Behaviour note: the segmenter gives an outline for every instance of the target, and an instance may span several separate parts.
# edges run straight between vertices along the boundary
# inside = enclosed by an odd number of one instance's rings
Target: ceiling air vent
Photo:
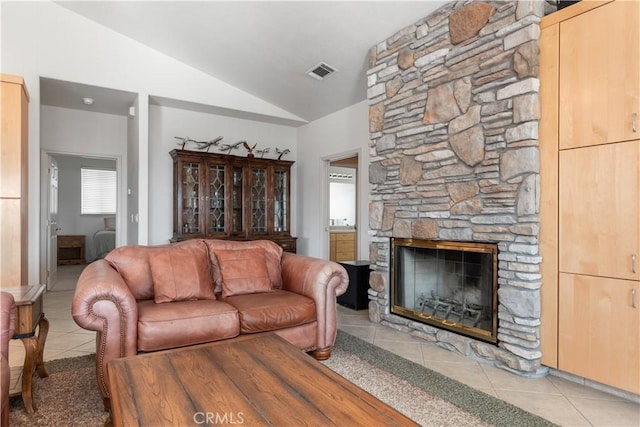
[[[317,65],[307,72],[307,76],[308,75],[318,80],[323,80],[334,74],[338,70],[331,66],[322,62]]]

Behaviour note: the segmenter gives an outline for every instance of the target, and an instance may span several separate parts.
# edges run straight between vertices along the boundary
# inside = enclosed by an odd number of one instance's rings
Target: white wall
[[[247,93],[91,21],[52,2],[11,2],[1,1],[0,6],[0,72],[19,75],[24,78],[31,97],[29,112],[29,239],[28,246],[29,268],[29,283],[39,282],[40,246],[40,135],[40,77],[44,77],[137,93],[139,97],[139,176],[138,212],[140,216],[138,240],[145,244],[149,233],[148,213],[154,209],[149,206],[148,181],[148,100],[150,95],[208,105],[230,110],[274,118],[303,122],[300,118]],[[73,150],[83,149],[82,144]]]
[[[270,151],[264,158],[276,158],[275,148],[292,150],[282,159],[296,161],[296,129],[286,126],[264,123],[166,107],[151,105],[149,111],[149,205],[153,207],[149,213],[149,244],[166,244],[173,234],[173,162],[169,154],[172,149],[179,148],[174,137],[189,137],[194,140],[207,141],[220,136],[225,137],[220,143],[234,143],[245,139],[250,145],[258,143],[257,149],[271,147]],[[292,169],[292,209],[296,204],[297,176],[299,169],[295,163]],[[242,148],[231,153],[238,156],[246,156],[246,150]],[[292,216],[292,230],[296,230],[296,214],[295,209]],[[220,152],[216,147],[212,147],[209,152]],[[190,144],[187,148],[192,149],[194,145]]]
[[[127,118],[123,116],[48,106],[42,106],[40,110],[41,142],[41,148],[45,150],[74,154],[88,154],[105,157],[118,157],[125,158],[127,150]]]
[[[85,261],[90,262],[95,259],[91,244],[93,236],[96,231],[104,229],[104,217],[110,215],[81,215],[81,167],[93,167],[105,169],[115,169],[116,165],[115,161],[58,155],[53,157],[57,160],[59,171],[58,194],[58,217],[59,235],[85,235]]]
[[[138,93],[138,185],[139,243],[143,244],[164,241],[171,233],[171,223],[167,220],[171,207],[171,197],[159,196],[158,174],[166,181],[167,149],[176,131],[197,138],[194,127],[179,128],[177,118],[172,126],[163,123],[157,138],[150,138],[149,133],[166,119],[149,120],[149,108],[164,111],[148,105],[150,96],[181,100],[233,110],[237,112],[301,122],[303,120],[281,109],[97,24],[54,3],[48,2],[0,2],[0,72],[19,75],[24,78],[31,96],[29,111],[29,283],[39,281],[40,247],[40,164],[41,136],[48,132],[41,131],[40,102],[40,77],[45,77]],[[299,253],[328,257],[328,239],[323,230],[328,221],[328,187],[322,160],[341,154],[358,153],[360,158],[359,202],[358,222],[361,226],[358,257],[365,260],[368,256],[367,217],[368,173],[368,109],[366,103],[360,103],[296,129],[273,125],[273,138],[282,133],[282,145],[297,146],[297,155],[286,158],[296,161],[292,176],[294,235],[299,237]],[[205,136],[222,134],[231,139],[233,133],[204,123],[216,116],[205,115],[198,119],[205,126],[210,126]],[[84,151],[88,146],[83,143],[64,146],[72,152]],[[233,126],[251,129],[251,121],[243,121]],[[236,133],[238,138],[251,140],[255,134]],[[163,158],[164,166],[152,166],[156,158]],[[43,125],[61,131],[54,122]],[[106,148],[102,145],[90,146],[98,152]],[[166,211],[164,218],[156,218],[158,211]],[[273,142],[256,139],[260,144]],[[269,135],[268,130],[259,135]],[[54,121],[54,112],[49,120]]]
[[[358,246],[358,259],[365,260],[369,259],[368,209],[369,181],[368,177],[369,155],[368,106],[366,102],[361,102],[303,126],[297,128],[298,158],[298,197],[296,210],[298,217],[296,234],[298,238],[298,253],[324,258],[328,258],[328,233],[325,229],[329,222],[328,193],[327,160],[339,157],[347,157],[346,154],[357,153],[359,157],[358,172],[358,190],[359,196],[357,225],[359,229]]]
[[[41,106],[40,111],[41,139],[41,149],[54,155],[55,159],[66,159],[59,154],[107,158],[113,159],[108,164],[119,170],[118,194],[118,210],[125,214],[127,207],[126,192],[126,167],[127,131],[128,125],[126,117],[122,116],[47,106]],[[79,165],[69,166],[73,163],[66,162],[61,165],[59,160],[60,177],[59,188],[59,224],[62,228],[59,234],[83,234],[87,236],[86,242],[88,248],[90,240],[102,220],[89,217],[72,217],[71,210],[77,207],[79,213],[79,202],[66,191],[65,185],[70,183],[73,192],[79,193]],[[47,204],[44,199],[48,195],[43,191],[30,192],[30,207],[35,197],[39,205],[42,201],[42,208],[46,209]],[[126,233],[126,215],[119,215],[117,227]],[[45,241],[46,229],[42,227],[35,232],[40,232],[41,240]],[[92,259],[88,250],[85,254],[88,261]],[[84,161],[85,165],[92,166],[93,161]],[[42,183],[43,188],[48,185],[45,179]],[[63,176],[62,166],[67,169]],[[37,226],[45,223],[43,219]],[[43,210],[42,217],[47,214]],[[47,253],[42,251],[41,257]],[[30,208],[30,213],[36,208]],[[32,282],[35,276],[30,276]],[[69,168],[75,169],[70,173]],[[99,160],[96,165],[102,164]]]
[[[134,117],[128,117],[127,136],[127,156],[126,181],[127,185],[126,196],[126,216],[125,220],[127,224],[126,233],[126,244],[138,244],[139,230],[139,166],[139,153],[140,111],[138,99],[136,99],[133,105],[136,113]]]
[[[142,92],[163,97],[293,120],[305,121],[298,117],[243,91],[133,40],[49,1],[33,2],[2,2],[2,51],[1,55],[3,72],[18,74],[28,78],[29,87],[33,92],[36,75],[57,79],[134,92]]]

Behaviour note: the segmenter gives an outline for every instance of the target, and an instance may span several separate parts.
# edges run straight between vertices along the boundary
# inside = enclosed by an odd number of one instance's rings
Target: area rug
[[[548,421],[419,365],[339,330],[332,357],[323,364],[423,426],[553,426]],[[34,377],[34,397],[38,410],[34,415],[26,415],[20,396],[11,397],[10,414],[10,426],[103,426],[109,415],[104,410],[95,379],[95,354],[45,362],[49,377],[44,379]]]

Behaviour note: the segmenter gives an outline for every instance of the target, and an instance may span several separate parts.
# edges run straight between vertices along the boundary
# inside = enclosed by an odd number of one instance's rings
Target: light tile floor
[[[537,379],[522,378],[488,364],[475,361],[381,325],[370,323],[367,310],[355,311],[338,305],[338,328],[369,342],[496,397],[506,401],[563,426],[640,426],[640,404],[553,375]],[[78,327],[72,319],[70,307],[75,282],[80,271],[78,267],[61,267],[54,290],[45,294],[44,311],[50,322],[49,335],[46,342],[44,357],[45,361],[82,355],[95,352],[95,334]],[[19,340],[11,340],[9,359],[11,366],[21,366],[24,359],[24,348]]]
[[[355,311],[338,305],[338,328],[364,340],[491,395],[513,404],[562,426],[640,426],[640,406],[636,400],[632,401],[553,375],[535,379],[526,378],[515,375],[487,363],[479,362],[381,325],[370,322],[367,310]]]

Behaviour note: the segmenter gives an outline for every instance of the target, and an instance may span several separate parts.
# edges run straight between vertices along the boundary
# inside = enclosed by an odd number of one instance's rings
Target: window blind
[[[111,170],[90,168],[83,167],[81,170],[81,214],[116,214],[117,175],[115,170]]]

